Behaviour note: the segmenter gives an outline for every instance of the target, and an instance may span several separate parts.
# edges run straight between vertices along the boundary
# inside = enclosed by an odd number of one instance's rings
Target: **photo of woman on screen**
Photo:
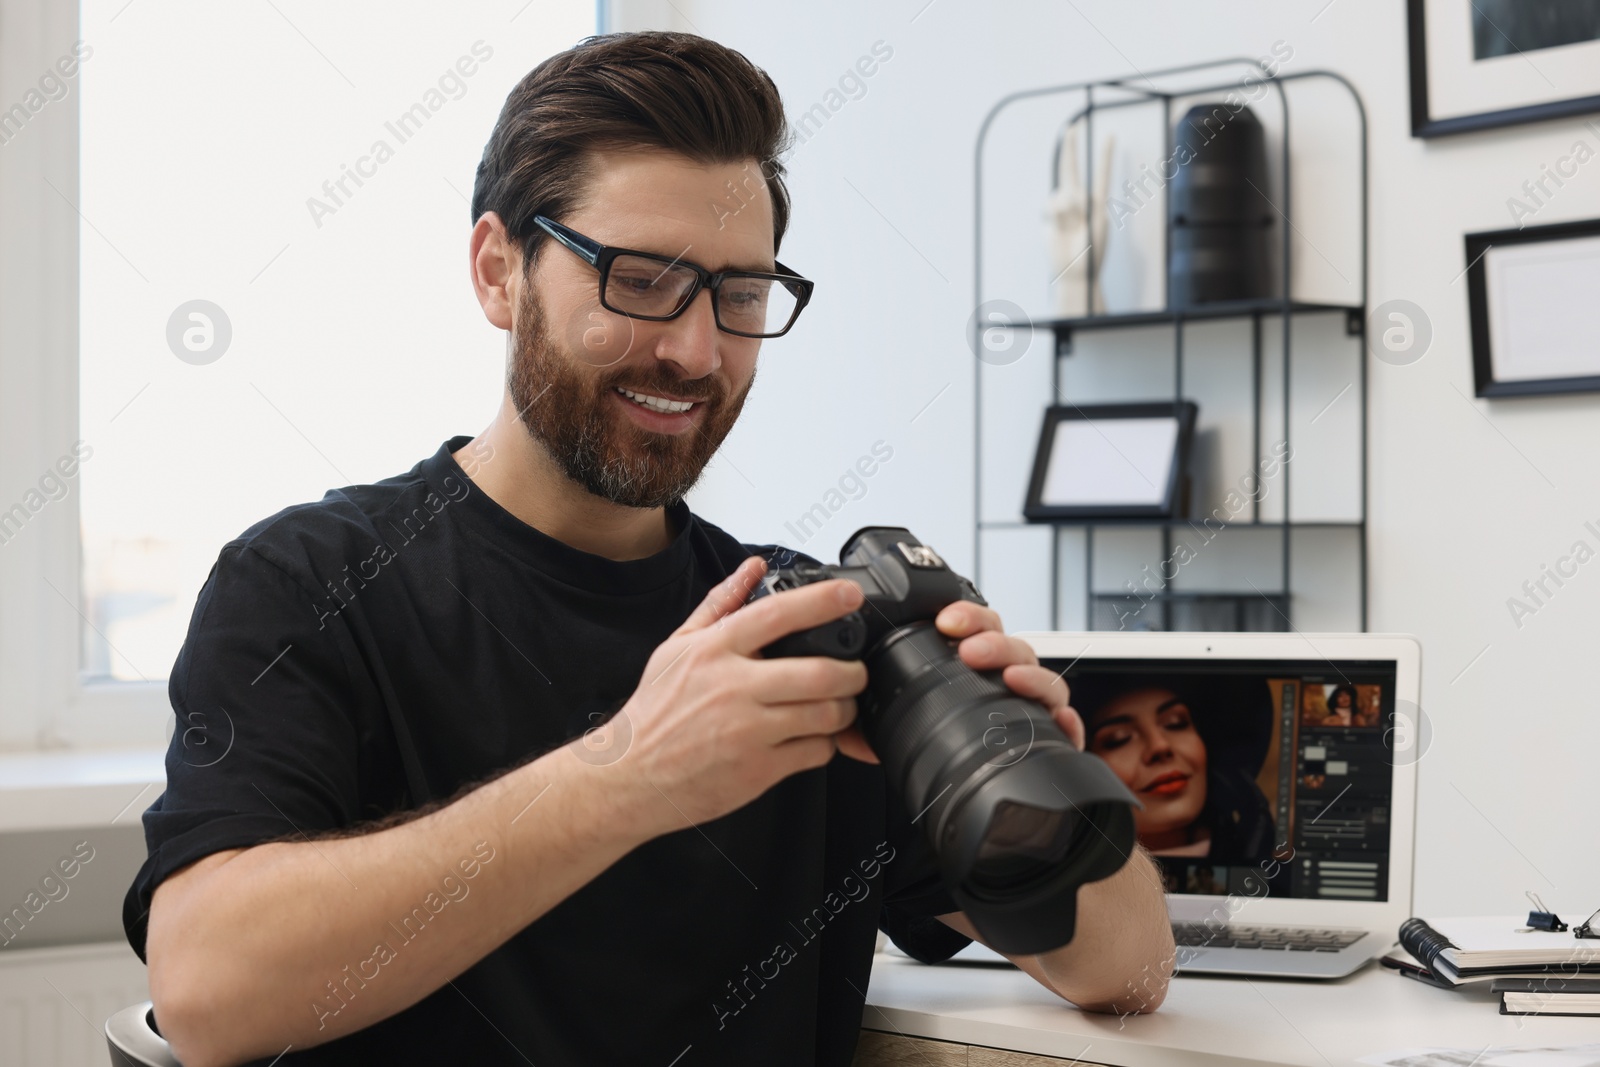
[[[1273,847],[1275,828],[1269,804],[1256,783],[1270,736],[1271,721],[1264,684],[1259,695],[1231,679],[1210,678],[1085,676],[1071,680],[1072,702],[1086,724],[1087,750],[1103,758],[1144,807],[1134,813],[1139,842],[1157,856],[1206,857],[1225,863],[1266,857]]]
[[[1308,682],[1301,687],[1300,723],[1305,726],[1333,728],[1368,727],[1377,725],[1381,715],[1382,687],[1374,684],[1324,683]]]
[[[1356,693],[1353,687],[1346,685],[1339,685],[1334,687],[1327,696],[1328,712],[1323,725],[1336,726],[1349,726],[1354,724],[1356,711]]]

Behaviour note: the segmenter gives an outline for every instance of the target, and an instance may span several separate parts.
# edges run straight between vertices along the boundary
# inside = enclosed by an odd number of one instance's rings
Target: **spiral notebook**
[[[1399,929],[1400,945],[1411,958],[1411,966],[1426,973],[1410,975],[1448,987],[1501,977],[1557,972],[1568,974],[1600,974],[1600,940],[1575,938],[1571,932],[1528,930],[1523,919],[1513,916],[1438,919],[1431,922],[1416,918],[1408,919]],[[1407,972],[1406,960],[1394,954],[1383,961],[1395,969]]]

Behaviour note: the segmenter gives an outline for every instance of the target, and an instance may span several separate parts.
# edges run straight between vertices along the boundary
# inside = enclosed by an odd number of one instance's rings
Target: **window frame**
[[[48,102],[0,151],[0,514],[8,510],[79,441],[80,239],[98,239],[80,221],[80,83],[73,79],[66,97]],[[18,535],[0,543],[0,752],[165,746],[173,724],[167,681],[137,682],[85,677],[82,670],[83,582],[79,475],[73,475],[67,495],[32,513]],[[83,34],[81,6],[76,0],[0,0],[0,111],[8,110]],[[596,32],[672,24],[669,7],[659,0],[595,0]]]
[[[0,511],[9,511],[79,440],[79,163],[79,83],[70,79],[68,96],[46,103],[0,150]],[[0,546],[0,750],[161,745],[170,713],[164,683],[85,682],[80,673],[82,574],[78,475],[72,476],[66,496],[30,513],[25,525]],[[8,111],[81,35],[80,6],[52,0],[0,0],[0,71],[18,73],[4,78],[0,106]]]

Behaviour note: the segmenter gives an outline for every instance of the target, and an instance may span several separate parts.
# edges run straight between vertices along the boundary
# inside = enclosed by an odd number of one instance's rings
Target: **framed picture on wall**
[[[1433,137],[1600,111],[1600,0],[1408,0],[1411,125],[1413,137]]]
[[[1600,339],[1596,333],[1595,300],[1600,291],[1600,223],[1600,219],[1465,235],[1465,246],[1475,390],[1477,397],[1510,397],[1600,390]]]

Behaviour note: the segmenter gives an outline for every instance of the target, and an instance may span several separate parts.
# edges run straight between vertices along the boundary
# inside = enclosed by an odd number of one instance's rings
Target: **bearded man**
[[[200,595],[169,688],[176,719],[165,794],[143,815],[150,855],[125,900],[126,933],[148,965],[156,1022],[186,1067],[239,1063],[849,1064],[879,929],[922,960],[945,959],[977,934],[942,886],[932,854],[854,723],[864,666],[820,657],[763,660],[764,645],[860,607],[856,585],[835,580],[745,603],[774,550],[749,547],[692,513],[683,499],[732,427],[753,384],[761,342],[787,333],[809,300],[813,284],[775,258],[790,215],[781,161],[788,130],[774,83],[740,54],[690,34],[644,33],[594,37],[536,67],[509,96],[479,166],[472,206],[469,276],[487,319],[508,334],[506,388],[493,421],[477,437],[455,436],[403,475],[338,490],[260,521],[224,547]],[[1079,893],[1078,934],[1068,947],[1014,961],[1060,996],[1092,1011],[1150,1010],[1162,999],[1172,946],[1158,880],[1144,855]],[[1081,748],[1083,731],[1062,683],[986,608],[963,601],[936,620],[971,668],[1000,671],[1012,691],[1045,704]],[[194,733],[226,712],[232,743],[223,759],[189,759]]]

